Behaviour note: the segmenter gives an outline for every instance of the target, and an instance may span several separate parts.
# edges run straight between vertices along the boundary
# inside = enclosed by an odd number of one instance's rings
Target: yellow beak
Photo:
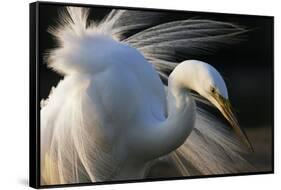
[[[218,108],[226,119],[227,119],[231,126],[234,130],[235,132],[243,142],[247,145],[248,149],[252,152],[254,151],[252,146],[246,134],[243,130],[244,129],[240,128],[239,124],[231,108],[231,104],[230,104],[229,100],[228,100],[221,96],[217,94],[216,96],[213,96],[219,105],[219,108]]]

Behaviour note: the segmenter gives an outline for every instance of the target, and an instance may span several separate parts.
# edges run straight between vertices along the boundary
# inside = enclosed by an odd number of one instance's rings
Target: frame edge
[[[37,93],[38,89],[36,79],[37,81],[37,60],[38,38],[37,40],[38,32],[38,2],[34,2],[29,4],[29,73],[29,113],[29,186],[35,188],[40,188],[40,171],[39,169],[40,165],[38,155],[40,141],[38,137],[39,133],[37,126]]]

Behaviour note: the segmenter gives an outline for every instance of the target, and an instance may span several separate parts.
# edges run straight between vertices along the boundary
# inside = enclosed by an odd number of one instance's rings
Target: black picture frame
[[[40,83],[40,70],[41,54],[39,53],[40,45],[40,31],[39,27],[40,23],[40,18],[39,14],[40,10],[40,6],[48,5],[59,6],[74,6],[95,8],[99,7],[102,8],[119,9],[138,10],[166,12],[181,13],[193,13],[197,14],[198,12],[179,10],[153,9],[137,7],[139,8],[112,6],[107,6],[86,4],[70,3],[44,2],[38,2],[30,3],[30,20],[29,18],[30,24],[29,32],[30,38],[30,82],[30,93],[29,100],[30,104],[29,119],[30,123],[29,134],[29,181],[29,185],[34,188],[46,188],[61,187],[80,186],[89,185],[112,184],[127,183],[169,180],[190,179],[199,178],[220,177],[265,174],[270,174],[274,173],[274,102],[274,39],[274,16],[241,15],[236,16],[240,16],[269,19],[272,24],[270,29],[272,38],[271,57],[272,59],[270,64],[271,70],[271,82],[272,96],[271,98],[272,102],[268,102],[272,105],[272,114],[270,119],[272,122],[272,140],[271,138],[272,151],[271,159],[272,166],[271,170],[258,172],[248,172],[236,174],[207,175],[201,176],[179,177],[146,179],[136,180],[108,181],[103,182],[70,184],[56,185],[41,185],[40,182]],[[226,17],[231,15],[235,17],[235,14],[218,13],[203,13],[201,14],[212,14],[217,16]]]

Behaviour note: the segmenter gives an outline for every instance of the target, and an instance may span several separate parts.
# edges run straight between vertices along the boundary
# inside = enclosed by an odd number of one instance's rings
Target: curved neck
[[[196,109],[195,103],[193,99],[189,94],[189,91],[173,82],[173,79],[169,79],[168,90],[167,94],[168,114],[167,118],[162,121],[157,121],[150,123],[148,127],[142,128],[142,132],[138,133],[134,138],[138,145],[138,150],[142,150],[142,155],[148,155],[147,160],[159,157],[167,154],[173,151],[183,144],[191,132],[194,126]]]
[[[181,84],[176,82],[173,77],[170,77],[169,80],[167,96],[168,112],[168,116],[166,120],[162,124],[165,129],[167,134],[167,138],[171,139],[167,143],[167,147],[171,148],[171,151],[182,145],[187,138],[191,132],[194,126],[195,121],[196,107],[194,99],[190,96],[189,89],[185,88]]]
[[[186,107],[186,103],[193,100],[191,96],[189,94],[189,89],[185,89],[178,83],[177,83],[175,79],[171,76],[169,79],[168,85],[167,96],[168,117],[168,118],[172,116],[171,115],[175,114],[175,112],[181,113],[184,109]]]

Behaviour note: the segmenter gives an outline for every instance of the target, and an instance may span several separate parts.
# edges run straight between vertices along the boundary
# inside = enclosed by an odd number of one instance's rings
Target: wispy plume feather
[[[87,29],[87,22],[89,13],[89,9],[85,8],[73,7],[67,7],[67,8],[60,12],[59,14],[59,18],[57,26],[49,28],[49,32],[56,37],[59,42],[66,42],[69,38],[75,36],[73,35],[80,36],[84,35]]]

